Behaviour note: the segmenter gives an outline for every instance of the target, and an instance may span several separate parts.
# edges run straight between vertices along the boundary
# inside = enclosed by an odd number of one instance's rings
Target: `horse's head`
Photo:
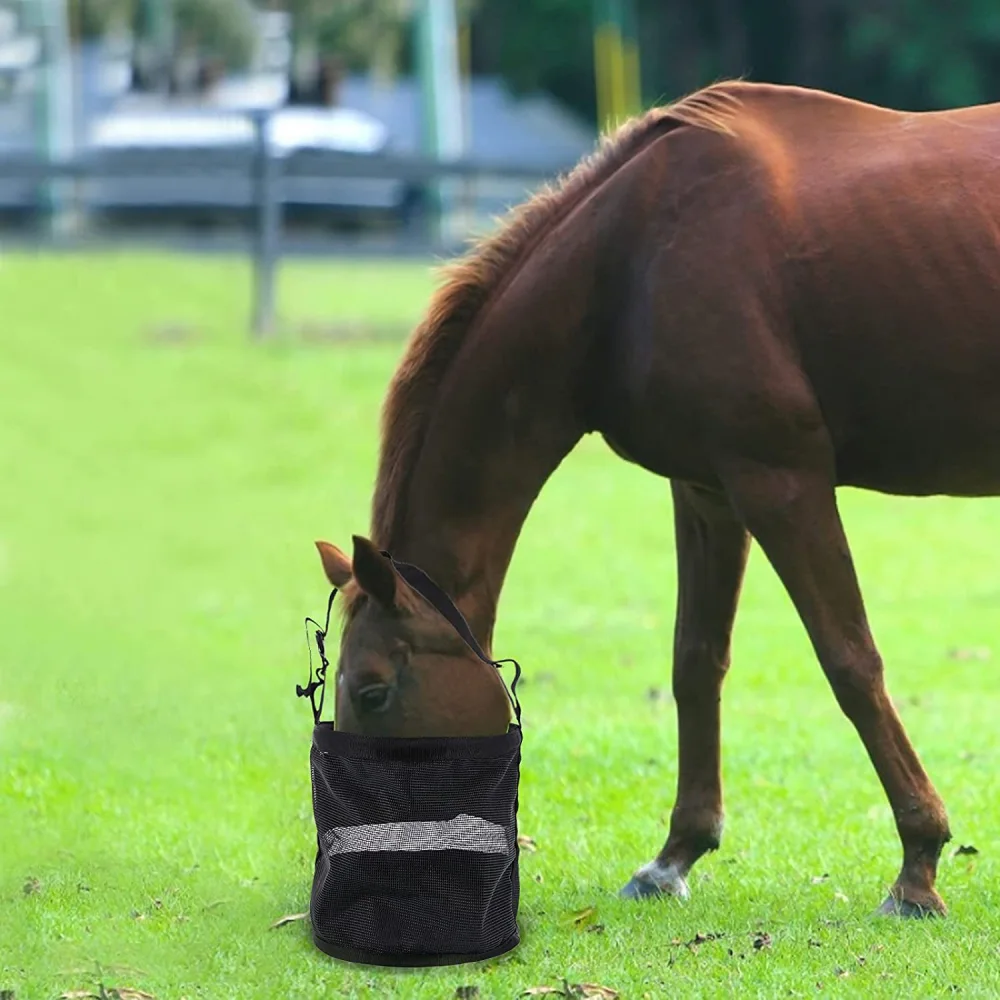
[[[478,659],[447,620],[404,581],[391,562],[369,540],[354,536],[353,560],[329,542],[316,542],[329,582],[344,593],[350,609],[342,637],[336,677],[336,728],[342,731],[381,736],[480,736],[506,733],[510,717],[510,703],[496,669]]]

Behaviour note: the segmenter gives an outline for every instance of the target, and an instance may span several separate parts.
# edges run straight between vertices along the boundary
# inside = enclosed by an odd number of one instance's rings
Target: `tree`
[[[173,25],[171,33],[180,47],[196,51],[201,58],[219,60],[228,68],[242,68],[250,61],[256,41],[254,15],[254,7],[250,0],[69,0],[71,23],[79,36],[87,38],[100,37],[116,27],[132,28],[138,38],[148,38],[152,28],[150,21],[153,10]]]
[[[131,4],[130,0],[70,0],[68,12],[70,25],[74,36],[89,39],[100,38],[116,27],[128,27]]]
[[[221,60],[227,68],[244,68],[253,56],[256,40],[255,7],[247,0],[173,0],[173,15],[175,36],[183,43],[187,43],[204,57]]]
[[[310,50],[318,57],[337,56],[350,70],[372,70],[389,75],[397,69],[404,37],[414,12],[415,0],[341,0],[333,5],[327,0],[289,0],[287,7],[293,18],[293,43],[297,51]]]
[[[421,0],[336,0],[287,0],[283,5],[293,16],[293,36],[296,46],[312,49],[320,56],[337,56],[349,70],[361,72],[370,71],[387,76],[394,74],[399,68],[415,18],[419,12]],[[480,0],[455,0],[459,20],[467,20],[479,5]]]
[[[1000,53],[1000,8],[991,0],[956,0],[941,6],[928,0],[910,0],[898,3],[840,0],[849,15],[845,27],[845,57],[865,73],[870,85],[890,95],[890,99],[916,107],[941,107],[977,103],[996,98],[1000,79],[997,64]]]
[[[669,100],[713,80],[732,76],[821,87],[870,101],[915,109],[967,104],[996,98],[1000,92],[1000,4],[989,0],[779,0],[636,0],[642,46],[643,93],[647,102]],[[472,71],[500,75],[516,90],[546,89],[591,120],[595,119],[593,24],[594,0],[458,0],[463,18],[472,17]],[[287,9],[292,15],[296,63],[316,93],[316,78],[348,70],[389,75],[407,66],[412,22],[423,0],[256,0],[259,5]],[[77,9],[82,32],[90,35],[104,31],[115,19],[130,18],[137,4],[171,5],[176,15],[176,38],[201,54],[233,67],[245,64],[253,45],[251,0],[68,0]]]
[[[993,0],[876,0],[669,0],[637,0],[642,48],[643,93],[647,103],[669,100],[722,77],[744,76],[748,79],[820,87],[870,101],[917,110],[982,102],[1000,97],[1000,6]],[[473,24],[473,69],[501,76],[516,89],[544,88],[594,122],[595,110],[592,28],[593,0],[483,0]]]
[[[594,76],[593,22],[593,0],[482,0],[472,22],[472,71],[501,75],[516,93],[540,89],[548,91],[592,120],[596,118],[596,90]],[[675,6],[656,0],[661,8]]]

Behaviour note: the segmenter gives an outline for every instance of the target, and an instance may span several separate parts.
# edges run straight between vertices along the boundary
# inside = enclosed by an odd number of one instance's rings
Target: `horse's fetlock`
[[[904,846],[904,852],[911,860],[922,859],[929,860],[936,864],[945,844],[951,840],[951,834],[947,816],[942,807],[913,809],[895,815],[897,829]]]
[[[724,824],[724,815],[721,808],[707,807],[694,810],[688,808],[681,810],[675,808],[671,820],[671,833],[666,849],[668,854],[672,844],[683,844],[686,853],[696,857],[706,852],[717,850],[720,846]]]

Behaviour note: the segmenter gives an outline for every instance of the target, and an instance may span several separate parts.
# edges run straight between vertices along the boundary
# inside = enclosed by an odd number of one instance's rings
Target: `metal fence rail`
[[[438,236],[439,208],[433,194],[444,181],[478,185],[515,185],[521,196],[570,168],[571,164],[554,164],[548,169],[520,164],[487,164],[466,160],[439,162],[424,157],[383,154],[362,155],[311,149],[279,155],[268,143],[268,114],[254,114],[255,143],[225,148],[131,148],[91,150],[67,160],[48,160],[34,153],[7,152],[0,156],[0,203],[37,211],[43,202],[30,193],[59,180],[74,182],[74,201],[84,213],[101,211],[106,205],[147,205],[153,190],[154,200],[166,207],[190,205],[244,212],[252,226],[251,249],[254,273],[253,333],[265,336],[275,324],[275,277],[281,258],[288,250],[284,221],[285,207],[327,204],[333,189],[345,204],[365,207],[398,205],[400,187],[412,192],[431,192],[431,196],[420,201],[401,241],[406,252],[449,253],[457,249]]]

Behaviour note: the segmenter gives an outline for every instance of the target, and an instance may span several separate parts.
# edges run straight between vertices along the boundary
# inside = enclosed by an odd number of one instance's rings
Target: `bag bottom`
[[[424,954],[386,953],[362,951],[341,946],[325,940],[314,932],[313,941],[317,948],[331,957],[353,963],[389,967],[424,967],[466,964],[491,959],[510,952],[520,944],[519,932],[515,932],[498,947],[484,952],[451,954]]]

